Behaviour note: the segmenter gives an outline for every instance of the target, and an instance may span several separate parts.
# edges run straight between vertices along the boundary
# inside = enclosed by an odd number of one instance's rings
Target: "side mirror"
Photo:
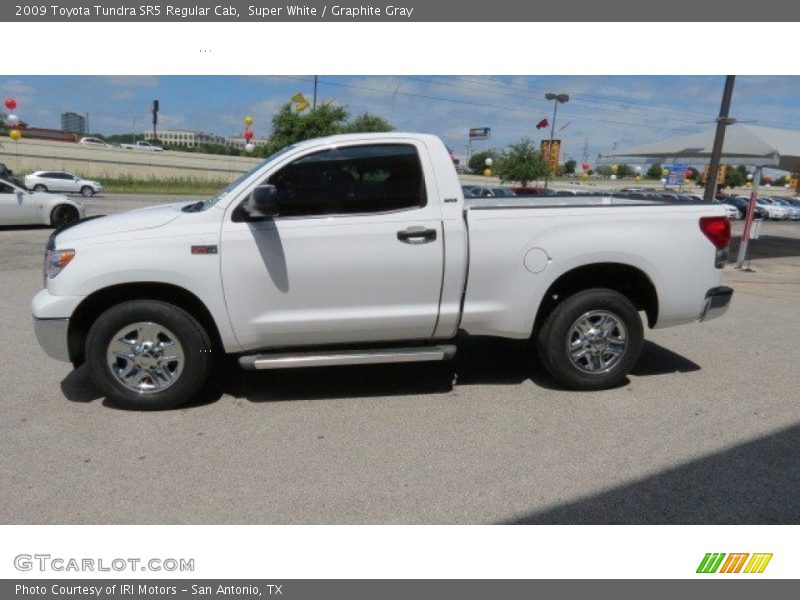
[[[279,215],[279,204],[277,190],[275,186],[267,184],[256,187],[251,193],[248,199],[243,206],[245,212],[252,218],[265,218],[274,217]]]

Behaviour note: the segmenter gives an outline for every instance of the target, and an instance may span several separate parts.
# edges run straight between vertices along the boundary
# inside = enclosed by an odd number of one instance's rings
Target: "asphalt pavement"
[[[726,269],[726,283],[735,289],[732,307],[723,318],[706,323],[648,332],[642,359],[624,386],[603,392],[582,393],[560,390],[541,368],[526,343],[462,338],[458,358],[449,364],[372,366],[257,373],[229,370],[220,390],[202,403],[170,412],[131,413],[106,405],[85,371],[50,359],[39,349],[30,323],[30,299],[41,287],[44,244],[49,228],[0,228],[0,310],[0,372],[3,389],[0,417],[0,524],[107,523],[205,524],[352,523],[800,523],[800,261],[800,223],[767,223],[753,247],[752,273]],[[113,195],[87,200],[89,214],[104,214],[172,199]]]

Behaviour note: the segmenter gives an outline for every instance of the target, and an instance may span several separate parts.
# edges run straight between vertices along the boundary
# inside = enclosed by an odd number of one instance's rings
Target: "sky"
[[[555,137],[562,139],[562,158],[583,162],[585,147],[591,164],[601,152],[712,128],[719,109],[725,76],[319,76],[318,102],[332,101],[348,108],[353,116],[369,111],[388,119],[397,130],[439,134],[456,154],[465,155],[469,127],[492,127],[491,140],[473,142],[474,152],[492,147],[500,149],[527,136],[537,141],[549,136],[549,130],[536,130],[535,124],[545,117],[552,122],[553,103],[544,99],[545,92],[570,93],[570,102],[559,106]],[[16,115],[33,126],[59,128],[62,111],[89,113],[90,131],[108,135],[133,131],[135,118],[138,133],[151,126],[149,112],[153,98],[160,101],[159,128],[200,130],[227,136],[243,132],[242,118],[253,115],[255,136],[267,138],[273,113],[297,91],[312,99],[313,75],[285,76],[0,76],[0,95],[17,99]],[[739,76],[735,84],[731,116],[763,126],[800,130],[800,77],[778,76]]]

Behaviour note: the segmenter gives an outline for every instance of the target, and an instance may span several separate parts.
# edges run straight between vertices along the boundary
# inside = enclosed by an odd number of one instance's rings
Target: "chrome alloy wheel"
[[[607,372],[617,365],[626,352],[628,345],[627,331],[621,319],[613,313],[601,310],[586,312],[578,318],[570,329],[567,338],[567,350],[571,363],[582,372],[592,374],[598,374]]]
[[[185,357],[183,348],[177,337],[167,327],[151,322],[137,322],[120,329],[112,338],[106,350],[107,363],[116,380],[129,390],[141,394],[151,394],[164,391],[173,385],[179,378],[185,365]]]

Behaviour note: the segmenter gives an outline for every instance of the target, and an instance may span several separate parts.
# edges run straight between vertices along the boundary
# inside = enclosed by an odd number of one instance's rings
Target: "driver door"
[[[224,219],[221,245],[222,275],[226,302],[234,331],[243,349],[401,340],[431,339],[437,321],[443,273],[443,248],[441,214],[437,202],[428,202],[427,189],[432,189],[416,143],[355,145],[315,151],[293,160],[270,176],[268,183],[276,186],[281,210],[279,216],[259,221],[248,220],[240,205]]]

